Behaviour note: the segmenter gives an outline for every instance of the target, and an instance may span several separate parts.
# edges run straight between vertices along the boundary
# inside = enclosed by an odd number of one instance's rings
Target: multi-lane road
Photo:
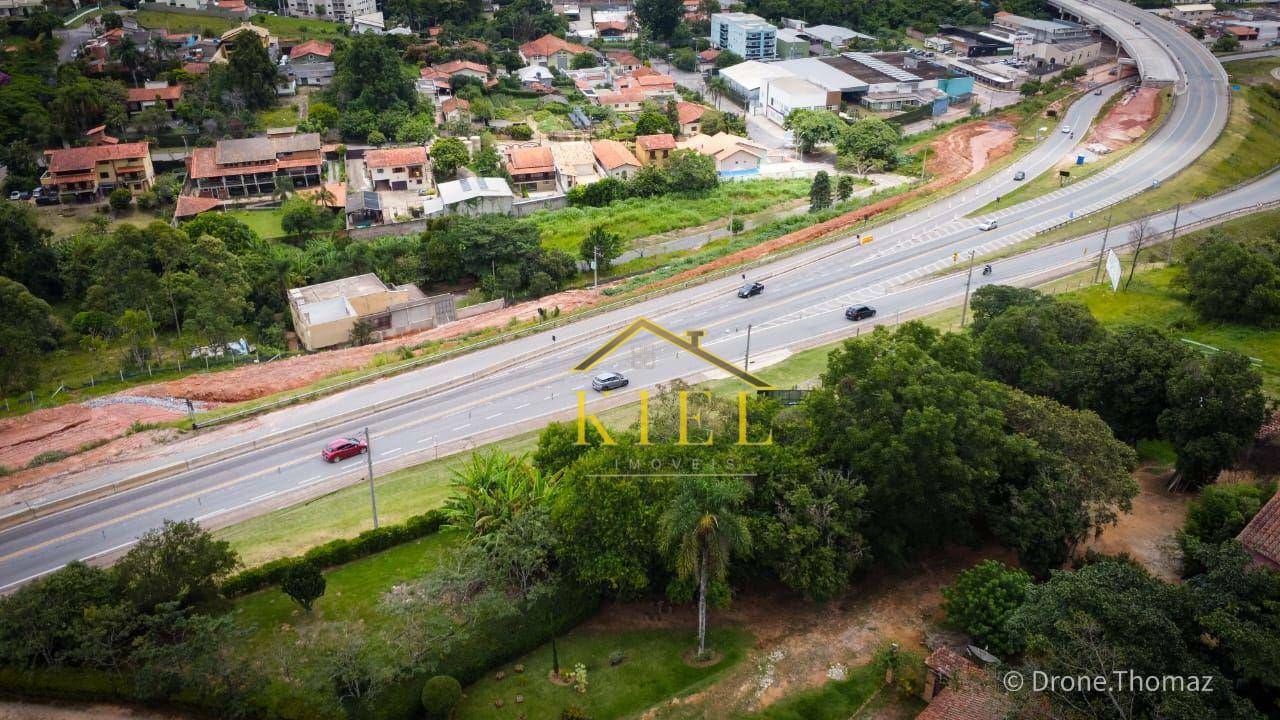
[[[659,296],[307,404],[279,411],[260,420],[261,432],[304,425],[393,398],[416,396],[437,385],[449,388],[379,411],[372,411],[349,424],[308,433],[32,521],[0,534],[0,589],[11,587],[75,559],[102,556],[124,547],[166,518],[197,518],[209,524],[324,491],[358,478],[364,471],[364,459],[331,465],[320,460],[319,448],[328,438],[369,426],[376,473],[437,452],[522,429],[574,410],[580,390],[595,404],[602,400],[588,388],[589,378],[570,369],[618,327],[644,316],[674,331],[705,329],[704,347],[741,364],[751,325],[751,357],[768,363],[815,341],[855,331],[841,313],[847,305],[869,303],[879,308],[878,321],[959,299],[965,288],[962,274],[926,280],[973,250],[978,256],[1028,238],[1040,230],[1136,193],[1184,168],[1209,146],[1224,126],[1228,109],[1226,79],[1220,66],[1198,43],[1159,19],[1113,0],[1089,0],[1090,12],[1106,11],[1129,23],[1140,17],[1142,31],[1177,67],[1176,102],[1162,127],[1138,150],[1106,171],[1054,193],[988,215],[968,216],[1015,187],[1011,170],[871,232],[875,239],[867,245],[852,237],[751,270],[750,277],[767,285],[763,295],[740,301],[733,293],[742,280],[734,277]],[[674,379],[696,377],[708,369],[699,359],[641,335],[603,364],[631,378],[630,392]],[[975,275],[975,284],[1023,282],[1091,262],[1099,253],[1101,237],[1089,236],[999,261],[990,276]],[[1074,137],[1052,126],[1045,140],[1015,165],[1031,177],[1048,170],[1082,141],[1085,128],[1117,86],[1074,103],[1061,121],[1075,130]],[[1183,208],[1180,225],[1280,198],[1280,176],[1274,175],[1237,191]],[[245,440],[243,432],[230,427],[189,446],[178,444],[165,457],[102,469],[101,483]],[[983,232],[976,225],[986,219],[998,219],[999,228]],[[1125,233],[1121,227],[1112,233],[1112,244]],[[1170,219],[1156,218],[1153,231]]]

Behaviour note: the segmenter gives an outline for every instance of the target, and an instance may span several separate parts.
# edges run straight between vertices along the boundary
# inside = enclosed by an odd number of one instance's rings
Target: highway
[[[616,328],[644,316],[674,331],[705,329],[704,346],[730,361],[743,362],[747,325],[752,325],[751,357],[763,361],[777,359],[818,338],[834,339],[873,324],[844,321],[842,310],[850,304],[873,303],[879,310],[877,321],[892,322],[899,314],[958,300],[964,289],[963,274],[924,281],[971,251],[981,255],[1029,238],[1040,230],[1134,194],[1188,165],[1211,144],[1227,121],[1226,77],[1217,61],[1180,30],[1124,3],[1090,1],[1091,8],[1105,7],[1120,17],[1141,15],[1143,31],[1170,50],[1184,74],[1165,124],[1129,157],[1097,175],[1056,192],[989,215],[967,217],[1016,185],[1011,172],[1021,168],[1030,178],[1048,170],[1081,141],[1086,126],[1117,86],[1107,86],[1101,95],[1086,95],[1072,106],[1062,121],[1076,130],[1074,138],[1052,126],[1046,139],[1009,171],[873,231],[874,241],[864,245],[854,236],[752,270],[749,278],[766,283],[764,294],[746,301],[733,296],[741,280],[735,277],[677,291],[283,411],[264,417],[255,432],[286,429],[447,383],[458,386],[361,417],[357,422],[314,432],[36,520],[0,533],[0,591],[78,559],[107,555],[131,544],[140,534],[167,518],[196,518],[208,524],[307,498],[353,481],[364,473],[364,458],[329,465],[318,457],[324,440],[368,427],[373,437],[375,474],[533,426],[575,410],[579,389],[595,404],[603,401],[588,388],[589,377],[570,369]],[[632,380],[623,397],[672,379],[703,377],[707,367],[698,359],[641,335],[600,367],[623,372]],[[990,277],[974,276],[975,284],[1020,282],[1093,261],[1102,238],[1089,236],[1000,261]],[[1180,224],[1280,198],[1280,176],[1274,175],[1232,193],[1183,207]],[[101,482],[110,482],[153,465],[189,457],[244,440],[243,431],[229,428],[211,433],[198,447],[178,444],[163,459],[103,468]],[[997,219],[999,228],[983,233],[976,225],[986,219]],[[1125,228],[1115,228],[1110,242],[1124,237]]]

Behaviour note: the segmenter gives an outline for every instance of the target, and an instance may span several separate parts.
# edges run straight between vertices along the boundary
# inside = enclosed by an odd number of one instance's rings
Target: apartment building
[[[323,159],[320,136],[316,132],[298,135],[236,139],[219,141],[214,148],[195,148],[187,159],[188,176],[192,194],[223,199],[246,197],[273,193],[277,175],[287,175],[297,187],[309,187],[320,183],[323,175]]]
[[[357,17],[377,12],[378,8],[376,0],[290,0],[287,7],[289,14],[300,17],[308,17],[322,19],[328,19],[352,25]]]
[[[98,200],[119,187],[125,187],[135,194],[149,189],[154,185],[155,175],[147,142],[110,144],[64,149],[45,150],[46,170],[40,180],[42,187],[61,195],[83,200]]]
[[[747,60],[758,60],[773,59],[777,57],[777,28],[757,15],[739,12],[712,13],[710,40],[713,48],[730,51]]]

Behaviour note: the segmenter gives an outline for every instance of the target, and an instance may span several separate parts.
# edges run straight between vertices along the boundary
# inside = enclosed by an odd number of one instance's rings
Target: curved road
[[[915,282],[952,265],[955,254],[984,253],[1021,241],[1041,229],[1139,192],[1192,162],[1218,136],[1227,116],[1225,72],[1201,46],[1167,23],[1122,3],[1090,0],[1124,18],[1141,16],[1143,31],[1170,50],[1182,74],[1176,102],[1163,127],[1129,157],[1102,173],[1057,192],[987,216],[965,217],[1017,186],[1008,172],[873,231],[876,240],[864,246],[852,237],[758,268],[750,274],[767,285],[764,295],[744,302],[733,297],[738,278],[717,281],[671,293],[303,405],[282,410],[260,419],[255,433],[290,428],[450,381],[462,381],[461,386],[362,417],[358,423],[314,432],[30,522],[0,534],[0,591],[52,570],[73,559],[103,556],[124,547],[165,518],[195,518],[214,526],[223,518],[261,512],[350,483],[364,473],[364,459],[329,466],[317,456],[323,440],[368,426],[373,437],[376,474],[445,452],[542,424],[549,418],[574,413],[577,390],[585,390],[592,405],[623,400],[636,390],[676,378],[700,378],[707,369],[701,361],[642,335],[619,349],[602,367],[623,371],[633,382],[624,395],[603,400],[587,388],[588,377],[570,370],[617,326],[643,315],[677,332],[695,328],[707,330],[702,344],[726,359],[742,363],[748,323],[752,326],[752,359],[768,363],[820,338],[835,339],[855,331],[840,312],[847,305],[874,301],[883,320],[892,321],[897,314],[956,300],[963,291],[963,275]],[[1017,282],[1089,261],[1099,251],[1099,238],[1090,236],[1001,261],[988,282]],[[1183,208],[1183,226],[1198,215],[1214,215],[1280,197],[1280,174],[1231,193]],[[213,431],[199,444],[179,444],[162,459],[102,468],[102,482],[245,440],[243,428]],[[1031,176],[1047,171],[1079,143],[1057,128],[1016,166]],[[1113,85],[1074,104],[1064,118],[1078,138],[1109,95],[1120,89]],[[998,219],[998,229],[984,233],[976,227],[984,219]],[[513,367],[510,360],[531,353],[542,354]],[[1114,228],[1111,244],[1125,232]]]

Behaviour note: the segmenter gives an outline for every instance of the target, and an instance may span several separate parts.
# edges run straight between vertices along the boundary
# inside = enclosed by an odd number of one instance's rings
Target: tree
[[[714,67],[721,70],[738,64],[744,61],[743,57],[729,50],[722,50],[713,62]]]
[[[108,196],[108,203],[113,213],[118,215],[124,213],[130,208],[133,199],[131,191],[127,188],[123,187],[117,187],[110,192]]]
[[[571,61],[571,69],[575,70],[593,68],[598,66],[599,62],[595,53],[591,52],[582,52],[575,55]]]
[[[751,545],[750,533],[739,510],[747,494],[747,487],[741,481],[704,478],[686,478],[678,489],[672,504],[661,517],[660,524],[664,550],[672,560],[679,578],[696,577],[698,589],[698,658],[706,658],[706,607],[709,581],[723,579],[732,556],[749,552]]]
[[[349,341],[352,346],[362,346],[368,344],[373,341],[373,335],[376,329],[372,323],[366,319],[362,318],[355,321],[352,326],[349,335]]]
[[[0,387],[6,395],[33,387],[39,378],[39,355],[56,347],[61,328],[49,305],[29,292],[25,286],[0,275],[0,305],[5,308],[4,318],[0,325]]]
[[[448,178],[454,176],[458,168],[466,165],[469,160],[469,155],[466,145],[457,137],[441,137],[436,139],[431,148],[430,153],[433,171],[437,178]]]
[[[218,583],[239,564],[239,559],[227,541],[216,540],[194,520],[175,521],[165,520],[161,528],[145,532],[135,545],[112,569],[124,594],[141,613],[153,612],[160,604],[175,602],[183,606],[199,605],[218,597]]]
[[[17,667],[51,666],[73,661],[80,650],[84,633],[86,608],[113,603],[116,589],[110,572],[75,561],[48,575],[21,586],[0,602],[0,659],[5,665]]]
[[[1038,81],[1025,81],[1019,87],[1019,93],[1024,97],[1030,97],[1039,93],[1042,89],[1042,83]]]
[[[1062,72],[1061,76],[1063,80],[1072,81],[1084,76],[1086,72],[1084,66],[1078,65],[1073,65],[1068,67]]]
[[[593,227],[589,233],[583,240],[579,249],[579,256],[585,261],[597,263],[597,269],[607,271],[611,265],[612,261],[620,255],[626,247],[621,235],[607,231],[602,224]]]
[[[643,30],[652,37],[658,39],[669,39],[682,18],[684,10],[681,0],[637,0],[634,7],[634,12]]]
[[[170,120],[169,114],[164,106],[157,104],[142,110],[134,120],[135,126],[149,137],[156,138],[168,128]]]
[[[222,240],[206,235],[195,239],[192,249],[192,263],[186,276],[187,284],[185,289],[187,294],[186,326],[212,345],[221,345],[231,340],[236,326],[252,312],[252,305],[248,299],[251,289],[239,258],[228,250]]]
[[[840,175],[837,185],[837,198],[842,202],[848,200],[852,193],[853,187],[853,176],[849,175]]]
[[[1046,304],[1013,306],[988,321],[984,326],[978,340],[981,362],[987,376],[1030,393],[1047,396],[1072,405],[1078,394],[1090,344],[1101,336],[1102,329],[1087,308],[1075,302],[1055,302]]]
[[[677,192],[696,195],[715,189],[720,183],[714,160],[711,156],[704,155],[688,149],[678,149],[669,156],[663,171],[669,187]]]
[[[638,118],[635,125],[636,136],[646,135],[663,134],[669,134],[673,133],[673,127],[667,115],[661,112],[653,111],[645,111]]]
[[[686,72],[694,72],[697,70],[698,60],[697,56],[693,49],[685,47],[677,49],[673,52],[672,59],[672,64],[677,68]]]
[[[357,34],[335,53],[335,74],[329,91],[338,106],[344,110],[363,110],[378,113],[394,108],[411,110],[416,106],[417,97],[413,82],[404,72],[401,60],[385,36],[370,34]],[[393,126],[384,132],[392,132]]]
[[[1240,46],[1240,41],[1236,36],[1228,32],[1224,32],[1213,42],[1212,49],[1214,53],[1230,53],[1239,50]]]
[[[973,319],[970,327],[975,334],[980,335],[991,320],[1011,308],[1019,306],[1052,303],[1053,299],[1033,289],[1001,285],[986,285],[974,291],[970,303]]]
[[[1008,656],[1020,650],[1020,639],[1007,625],[1008,618],[1023,602],[1032,583],[1030,576],[1022,570],[1011,568],[996,560],[985,560],[960,574],[953,585],[942,588],[943,605],[949,623],[973,637],[978,644],[998,655]]]
[[[1100,415],[1110,426],[1117,436],[1130,442],[1159,436],[1157,419],[1167,406],[1167,384],[1175,368],[1188,358],[1190,353],[1186,346],[1159,329],[1138,325],[1124,325],[1105,333],[1086,350],[1085,356],[1082,404]]]
[[[1185,360],[1173,372],[1167,384],[1168,406],[1158,418],[1158,427],[1172,443],[1177,454],[1176,469],[1182,478],[1194,487],[1213,482],[1221,470],[1233,464],[1238,451],[1255,437],[1265,417],[1266,401],[1261,389],[1261,376],[1247,357],[1225,350],[1202,361],[1198,357]]]
[[[429,679],[424,685],[421,698],[423,707],[428,720],[447,720],[452,717],[454,709],[462,698],[462,687],[458,680],[450,676],[444,675],[438,675]]]
[[[453,494],[445,504],[444,511],[450,526],[461,530],[473,539],[482,538],[500,530],[524,512],[535,507],[547,507],[554,499],[558,491],[560,476],[559,472],[545,473],[528,463],[527,458],[508,455],[499,451],[472,454],[462,466],[451,469]]]
[[[1217,320],[1236,321],[1265,325],[1280,324],[1280,240],[1259,238],[1251,242],[1241,242],[1218,236],[1195,248],[1187,257],[1186,270],[1187,289],[1192,304],[1204,317]]]
[[[1274,493],[1276,488],[1273,482],[1263,485],[1247,483],[1206,485],[1201,491],[1200,495],[1189,504],[1183,528],[1184,535],[1209,544],[1218,544],[1235,538]]]
[[[302,560],[291,564],[286,571],[281,582],[281,590],[298,604],[307,612],[311,611],[314,601],[324,595],[326,587],[326,580],[319,568],[313,562]]]
[[[830,207],[831,203],[831,190],[829,177],[826,171],[818,171],[815,175],[811,185],[810,194],[810,212],[816,212]]]
[[[332,217],[327,210],[317,204],[314,197],[300,197],[296,196],[284,202],[282,207],[281,224],[283,230],[288,234],[305,237],[317,231],[332,225]]]
[[[871,169],[893,169],[897,164],[898,159],[897,144],[901,138],[898,127],[874,115],[861,118],[846,126],[834,140],[840,161],[845,164],[851,164],[856,169],[864,173]]]
[[[275,85],[278,71],[257,33],[242,31],[231,40],[230,56],[226,65],[216,66],[210,78],[210,83],[217,91],[217,95],[225,102],[233,94],[245,109],[258,110],[270,106],[276,99]]]
[[[61,283],[57,274],[58,262],[50,242],[53,233],[40,225],[35,210],[29,204],[0,201],[0,275],[20,283],[41,297],[57,297],[61,292]]]
[[[830,110],[820,110],[800,109],[791,111],[784,120],[784,127],[792,132],[797,147],[803,155],[810,153],[819,145],[835,142],[845,129],[845,123]]]

